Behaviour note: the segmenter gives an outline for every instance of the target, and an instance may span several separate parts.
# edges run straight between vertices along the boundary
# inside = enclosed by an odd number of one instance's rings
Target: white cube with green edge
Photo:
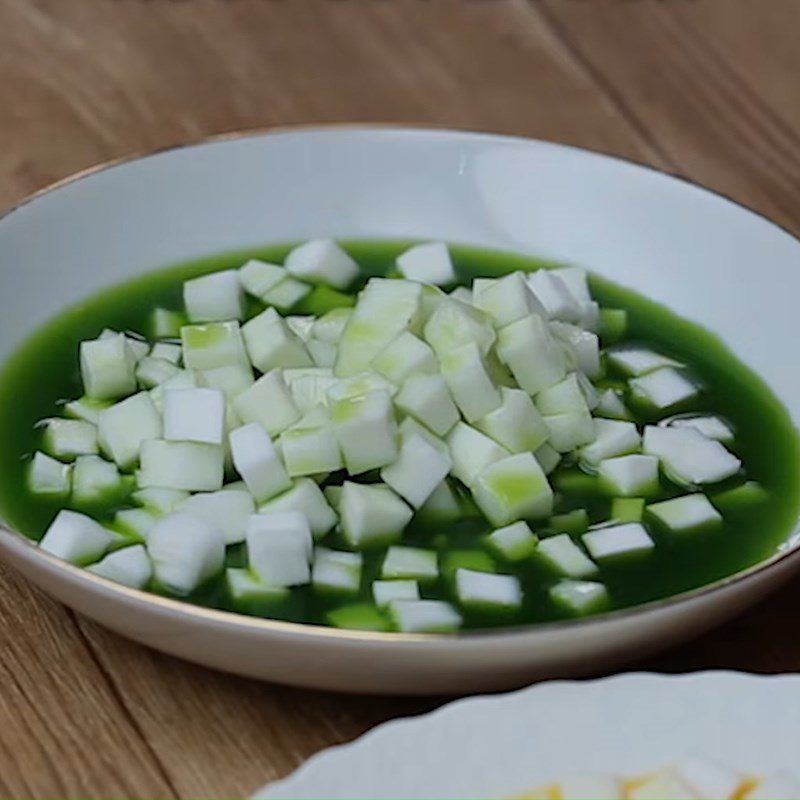
[[[402,632],[417,633],[438,633],[455,632],[461,627],[462,621],[461,615],[451,604],[444,601],[432,600],[396,600],[389,603],[388,609],[389,615],[397,629]]]
[[[550,588],[548,592],[551,602],[561,610],[573,615],[578,616],[600,612],[610,607],[610,600],[608,590],[602,582],[576,580],[567,578],[561,580]]]
[[[299,511],[289,510],[280,512],[254,514],[249,519],[246,532],[246,538],[249,567],[261,581],[269,585],[278,586],[290,586],[308,584],[311,576],[312,536],[306,517]]]
[[[554,471],[561,461],[562,455],[549,444],[546,442],[535,450],[534,454],[536,458],[543,470],[547,475]]]
[[[319,367],[323,367],[332,368],[335,363],[338,351],[336,345],[312,338],[305,342],[308,351],[315,365]]]
[[[130,508],[120,510],[114,515],[113,528],[124,535],[145,542],[149,533],[163,514],[146,508]]]
[[[725,443],[733,442],[735,437],[734,431],[730,423],[721,417],[714,415],[690,415],[674,417],[669,423],[671,427],[690,428],[695,430],[708,438]]]
[[[449,298],[440,301],[424,326],[423,337],[431,346],[439,358],[462,346],[476,344],[482,356],[486,356],[494,345],[497,337],[490,317],[481,310]]]
[[[184,596],[190,594],[222,571],[224,563],[225,545],[223,534],[207,520],[182,512],[174,512],[160,520],[148,534],[147,550],[153,565],[154,577],[166,590],[174,594]]]
[[[115,400],[133,394],[137,388],[135,373],[136,359],[129,347],[123,334],[116,334],[109,337],[83,341],[80,345],[80,361],[81,375],[85,392],[88,397],[100,400]]]
[[[83,397],[67,402],[64,406],[64,415],[69,418],[87,422],[96,425],[101,411],[113,404],[113,400],[97,400],[84,395]]]
[[[502,398],[490,375],[477,345],[469,342],[440,355],[441,372],[456,405],[468,422],[473,422],[500,406]]]
[[[456,595],[461,606],[466,609],[473,611],[507,611],[520,609],[522,602],[522,589],[518,578],[514,576],[489,573],[462,568],[456,570],[455,577]]]
[[[519,521],[494,530],[488,535],[488,543],[491,549],[505,560],[513,562],[523,561],[531,557],[537,549],[538,538],[531,530],[527,523],[523,521]]]
[[[208,388],[221,390],[224,394],[227,401],[231,401],[254,384],[253,369],[247,364],[235,364],[202,371],[197,372],[197,381],[199,385]]]
[[[546,321],[536,314],[531,314],[507,326],[498,331],[497,353],[503,363],[507,365],[520,387],[530,395],[534,395],[563,379],[568,371],[563,346],[555,339],[549,329]]]
[[[60,460],[69,461],[80,455],[98,454],[97,429],[96,425],[86,421],[72,419],[52,418],[44,421],[44,433],[42,439],[42,449],[50,455]]]
[[[111,457],[120,468],[127,470],[132,468],[139,462],[142,443],[146,440],[160,438],[162,434],[162,418],[148,392],[140,392],[101,412],[97,428],[99,444],[105,454]]]
[[[535,398],[535,405],[541,415],[552,415],[573,412],[588,413],[589,410],[584,392],[578,381],[577,375],[573,371],[560,381],[540,391]]]
[[[398,545],[389,547],[381,568],[381,579],[413,579],[422,583],[435,580],[439,574],[437,551],[422,548]]]
[[[393,601],[398,600],[420,600],[419,587],[417,580],[403,579],[394,579],[392,580],[377,580],[372,583],[372,594],[376,605],[380,608],[384,608]]]
[[[168,339],[179,338],[181,327],[188,323],[186,315],[182,311],[178,311],[157,307],[150,313],[146,327],[149,336],[153,339]]]
[[[540,540],[536,552],[537,557],[550,569],[557,574],[569,578],[580,579],[594,577],[599,571],[597,566],[594,562],[572,539],[569,534],[563,533]]]
[[[72,492],[69,504],[79,509],[92,509],[111,506],[122,501],[132,487],[130,477],[121,475],[116,465],[98,456],[89,455],[78,457],[74,464],[72,474]]]
[[[384,376],[388,380],[400,386],[410,375],[435,374],[439,369],[439,365],[431,346],[409,331],[405,330],[392,340],[376,355],[371,364],[372,369]]]
[[[326,412],[326,419],[319,424],[312,424],[301,419],[298,423],[281,434],[279,443],[287,473],[292,477],[321,474],[336,471],[343,467],[343,459],[339,445]]]
[[[204,388],[168,389],[164,395],[163,417],[164,423],[164,438],[168,440],[206,442],[212,444],[222,444],[225,431],[226,403],[225,393],[220,389]]]
[[[276,436],[297,422],[301,416],[301,411],[294,402],[292,395],[287,386],[280,369],[274,369],[261,377],[250,387],[235,398],[230,404],[244,423],[259,422],[271,436]]]
[[[251,259],[238,269],[238,275],[241,286],[251,296],[261,299],[272,289],[288,277],[288,273],[284,267],[257,259]]]
[[[594,560],[599,562],[624,559],[650,554],[654,548],[655,544],[644,526],[640,523],[633,522],[613,525],[590,531],[583,535],[582,539],[590,555]]]
[[[634,378],[629,381],[631,396],[638,403],[662,412],[666,411],[696,398],[699,393],[699,386],[679,371],[671,367],[663,367],[640,377]]]
[[[41,452],[36,452],[33,457],[28,467],[27,476],[27,485],[32,494],[47,500],[63,500],[69,497],[72,487],[72,465],[61,462]]]
[[[170,389],[195,388],[199,385],[199,377],[201,373],[193,370],[182,370],[175,375],[149,391],[149,394],[159,412],[163,414],[163,404],[165,392]]]
[[[182,326],[181,337],[185,368],[195,370],[206,370],[229,365],[249,363],[242,336],[242,332],[238,321],[226,321]]]
[[[501,328],[533,313],[546,317],[547,311],[530,289],[525,274],[521,272],[515,272],[500,278],[483,283],[478,283],[473,296],[474,305],[489,315],[496,328]]]
[[[635,423],[626,421],[602,419],[594,419],[594,436],[591,442],[582,447],[579,456],[582,465],[591,470],[595,471],[601,461],[614,457],[640,452],[642,440]]]
[[[148,585],[152,577],[153,572],[150,558],[144,546],[140,544],[123,548],[107,555],[100,561],[87,567],[90,572],[130,588],[143,589]]]
[[[238,543],[244,541],[246,528],[249,518],[255,511],[255,503],[252,496],[248,491],[236,490],[222,490],[215,492],[205,492],[193,494],[179,506],[180,510],[206,519],[216,526],[224,534],[226,545]]]
[[[454,282],[456,277],[447,245],[442,242],[430,242],[413,246],[399,255],[396,259],[396,265],[400,273],[406,278],[436,285],[445,285]]]
[[[189,492],[184,490],[180,490],[161,488],[148,488],[134,491],[131,497],[134,502],[160,515],[169,513],[177,508],[183,501],[189,497]]]
[[[646,508],[646,517],[656,527],[674,534],[693,534],[720,529],[724,518],[703,493],[696,493],[649,504]]]
[[[193,491],[216,491],[222,488],[224,476],[224,452],[221,445],[195,442],[178,442],[155,439],[143,441],[141,448],[141,467],[138,477],[139,488],[157,487]]]
[[[597,416],[614,420],[631,420],[632,416],[631,413],[615,390],[609,388],[600,393],[598,403],[594,410],[594,412]]]
[[[247,568],[226,568],[225,573],[225,584],[228,595],[236,603],[243,604],[280,602],[289,598],[290,590],[286,587],[269,585],[260,580],[253,571]]]
[[[543,417],[549,432],[548,444],[560,453],[568,453],[592,441],[595,435],[594,421],[590,413],[586,412],[569,412]]]
[[[393,463],[397,458],[399,449],[397,426],[390,397],[385,391],[375,391],[365,395],[337,400],[331,407],[331,418],[334,432],[339,442],[346,469],[352,476]]]
[[[41,549],[66,561],[81,566],[93,563],[102,557],[112,542],[112,534],[93,519],[83,514],[68,510],[60,510],[38,544]]]
[[[250,361],[255,368],[264,373],[277,368],[296,368],[313,366],[313,361],[304,343],[296,333],[292,331],[283,318],[272,307],[267,309],[244,324],[242,334]]]
[[[347,323],[353,312],[351,308],[335,308],[316,318],[312,327],[312,336],[317,340],[332,344],[338,344]]]
[[[357,594],[360,587],[363,562],[362,554],[317,547],[314,551],[311,582],[315,589],[322,593],[339,594]]]
[[[479,508],[493,525],[502,526],[523,518],[539,519],[551,515],[553,505],[553,493],[548,480],[535,457],[530,453],[521,453],[506,458],[489,465],[479,474],[472,487],[473,496]]]
[[[546,442],[549,435],[549,429],[528,394],[521,390],[501,387],[501,406],[474,422],[474,426],[512,453],[535,451]]]
[[[303,342],[307,342],[311,336],[315,317],[312,315],[290,315],[285,318],[285,323]]]
[[[339,508],[341,529],[348,544],[355,549],[369,549],[398,541],[413,515],[411,508],[387,486],[382,484],[359,484],[347,481],[343,485]]]
[[[539,302],[546,310],[550,319],[573,323],[579,322],[582,314],[581,306],[562,279],[553,271],[545,269],[539,269],[528,276],[528,284]]]
[[[489,465],[502,460],[512,454],[489,437],[463,422],[458,422],[448,435],[446,441],[449,448],[453,464],[452,474],[468,487],[472,487],[479,474]]]
[[[169,362],[175,365],[180,365],[182,361],[182,349],[180,344],[169,342],[155,342],[152,346],[148,355],[155,359]]]
[[[297,478],[288,490],[260,505],[259,513],[264,514],[288,511],[297,511],[303,514],[307,520],[314,539],[320,539],[334,527],[338,520],[337,514],[327,501],[323,492],[315,481],[309,478]]]
[[[610,519],[617,522],[639,522],[643,519],[645,504],[645,498],[629,497],[618,497],[613,499],[611,504]]]
[[[606,358],[610,366],[622,373],[629,376],[641,376],[661,368],[681,366],[677,361],[647,348],[633,347],[624,345],[607,350]]]
[[[343,378],[339,378],[332,382],[326,390],[326,396],[328,404],[332,404],[339,400],[358,397],[376,391],[384,391],[392,397],[397,393],[398,387],[373,370],[369,370]]]
[[[183,287],[184,306],[190,322],[213,322],[243,319],[245,311],[244,295],[237,270],[229,269],[201,276],[184,282]]]
[[[392,463],[382,468],[380,473],[381,479],[410,504],[415,509],[420,509],[452,469],[452,461],[449,455],[441,452],[422,437],[416,434],[406,436],[401,436],[401,443],[397,459]]]
[[[460,416],[444,378],[440,375],[421,374],[409,376],[394,399],[395,404],[399,410],[412,417],[440,436],[444,436],[459,420]]]
[[[257,502],[263,502],[291,488],[292,482],[269,435],[260,423],[254,422],[240,427],[230,433],[229,438],[233,465],[246,484],[248,489]]]
[[[628,497],[650,497],[658,493],[660,488],[659,479],[659,461],[655,456],[641,455],[628,455],[605,459],[598,464],[599,487],[605,492],[613,496]]]
[[[419,518],[433,522],[452,522],[462,517],[462,512],[460,498],[451,484],[448,480],[443,480],[434,490],[417,512]]]
[[[292,310],[310,293],[312,288],[310,284],[296,279],[292,277],[288,276],[266,292],[262,299],[264,303],[285,312]]]
[[[576,367],[581,373],[589,378],[597,378],[601,374],[600,343],[598,335],[592,331],[565,322],[553,321],[549,327],[555,337],[565,344],[571,353]]]
[[[339,289],[346,289],[357,278],[359,271],[358,265],[346,251],[332,239],[317,239],[305,242],[292,249],[288,254],[284,262],[286,269],[297,278],[313,283],[324,283]]]
[[[174,377],[182,371],[180,367],[173,363],[164,359],[148,356],[141,359],[138,363],[136,367],[135,373],[137,381],[140,387],[146,389],[151,389]]]

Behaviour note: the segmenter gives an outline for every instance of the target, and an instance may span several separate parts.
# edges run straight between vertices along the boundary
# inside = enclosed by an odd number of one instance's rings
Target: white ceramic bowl
[[[800,371],[787,361],[800,287],[800,243],[771,222],[713,193],[657,171],[595,153],[537,141],[447,131],[345,128],[289,130],[220,140],[169,150],[90,172],[34,197],[0,218],[0,359],[43,320],[94,290],[177,260],[311,236],[436,238],[572,261],[646,294],[717,333],[741,359],[765,378],[796,420],[800,419]],[[280,682],[340,690],[389,693],[454,693],[518,685],[537,678],[595,672],[685,639],[732,616],[800,568],[800,550],[790,547],[765,563],[710,586],[669,599],[587,620],[451,636],[349,632],[252,618],[205,609],[120,587],[42,553],[21,536],[2,530],[0,548],[5,558],[49,594],[107,627],[152,647],[216,668]]]

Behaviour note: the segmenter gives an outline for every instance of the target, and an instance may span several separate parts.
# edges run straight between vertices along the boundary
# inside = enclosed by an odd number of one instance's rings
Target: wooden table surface
[[[420,122],[541,137],[621,154],[691,177],[767,214],[796,232],[800,226],[800,0],[113,0],[0,0],[0,205],[10,204],[39,187],[97,162],[230,130],[296,123],[347,121]],[[429,710],[442,700],[382,699],[325,694],[261,684],[195,667],[121,640],[47,599],[7,568],[0,567],[0,796],[77,797],[236,797],[286,773],[319,748],[352,739],[382,720]],[[795,635],[800,582],[796,582],[744,616],[691,644],[635,667],[672,671],[721,667],[771,672],[800,669],[800,637]]]

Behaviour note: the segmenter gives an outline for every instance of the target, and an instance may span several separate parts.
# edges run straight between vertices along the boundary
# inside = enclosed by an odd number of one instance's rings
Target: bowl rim
[[[333,628],[329,626],[272,619],[207,607],[125,586],[98,575],[39,549],[34,541],[0,522],[0,548],[16,552],[24,559],[42,560],[53,569],[63,571],[74,580],[154,609],[164,614],[175,613],[217,624],[261,632],[274,632],[293,636],[368,642],[426,643],[443,642],[450,644],[491,642],[499,639],[583,629],[640,617],[715,594],[749,580],[779,564],[800,561],[800,537],[797,526],[775,554],[745,569],[699,587],[644,603],[585,617],[444,633],[405,633]],[[40,198],[101,172],[167,153],[217,143],[299,133],[336,133],[343,131],[366,134],[394,133],[491,140],[508,143],[543,145],[592,155],[643,169],[662,177],[682,182],[692,188],[733,204],[786,234],[800,245],[800,237],[783,225],[745,203],[676,171],[657,167],[632,157],[602,150],[531,137],[449,127],[432,123],[371,122],[367,123],[336,122],[278,125],[226,131],[147,150],[135,151],[79,170],[29,193],[0,213],[0,222]]]

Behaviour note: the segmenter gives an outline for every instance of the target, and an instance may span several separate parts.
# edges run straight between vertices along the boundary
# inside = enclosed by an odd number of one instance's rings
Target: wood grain
[[[749,203],[796,230],[800,227],[798,147],[800,113],[796,33],[800,4],[793,0],[591,0],[17,0],[0,0],[0,204],[11,203],[34,189],[98,161],[230,130],[307,122],[366,121],[422,122],[543,137],[617,153],[681,172]],[[59,608],[4,570],[0,574],[0,796],[242,797],[265,781],[284,775],[317,749],[353,738],[380,721],[433,708],[437,701],[344,697],[267,685],[210,672],[129,643]],[[800,646],[784,640],[787,620],[800,599],[800,586],[795,584],[729,625],[682,648],[637,666],[673,671],[723,666],[771,672],[800,668]]]

